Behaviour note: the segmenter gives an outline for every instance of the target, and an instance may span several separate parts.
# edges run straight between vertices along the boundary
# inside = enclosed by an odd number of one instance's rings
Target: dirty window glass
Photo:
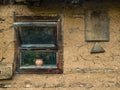
[[[24,26],[26,27],[21,27],[20,36],[21,34],[22,44],[55,44],[55,33],[56,27],[40,27],[28,26]]]
[[[21,68],[22,66],[25,67],[32,67],[37,66],[35,64],[35,60],[40,57],[43,59],[43,66],[48,65],[56,65],[56,52],[22,52],[21,55]]]

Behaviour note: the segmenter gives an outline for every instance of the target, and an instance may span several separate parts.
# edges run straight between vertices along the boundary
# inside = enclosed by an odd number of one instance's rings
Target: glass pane
[[[56,27],[40,27],[36,26],[38,27],[32,26],[24,26],[26,27],[21,27],[20,35],[21,35],[22,44],[32,44],[30,45],[38,44],[49,45],[50,43],[50,45],[54,44],[55,46],[55,37],[56,39],[55,34]]]
[[[50,65],[56,65],[56,52],[22,52],[21,55],[21,66],[32,66],[30,65],[35,66],[37,66],[36,62],[38,59],[42,59],[43,63],[43,64],[39,66]]]

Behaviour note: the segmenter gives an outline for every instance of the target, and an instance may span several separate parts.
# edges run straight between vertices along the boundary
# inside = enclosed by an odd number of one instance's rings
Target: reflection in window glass
[[[21,30],[23,31],[20,32],[22,41],[22,44],[54,44],[55,46],[55,33],[56,27],[38,27],[28,26],[24,26],[26,27],[21,27]]]
[[[42,58],[43,60],[43,65],[56,65],[56,52],[22,52],[21,55],[21,66],[26,66],[35,65],[35,60],[38,58]]]

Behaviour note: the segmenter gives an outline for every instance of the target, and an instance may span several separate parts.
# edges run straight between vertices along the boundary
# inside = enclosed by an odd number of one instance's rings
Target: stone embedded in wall
[[[0,84],[0,88],[10,88],[11,86],[11,84],[7,83],[3,83],[5,84]]]
[[[29,88],[32,87],[32,83],[28,80],[29,81],[25,81],[24,86],[25,88]]]
[[[13,64],[11,63],[4,62],[0,62],[0,80],[3,79],[11,79],[13,75]]]
[[[102,53],[106,51],[101,47],[99,43],[96,42],[93,47],[91,51],[91,53]]]

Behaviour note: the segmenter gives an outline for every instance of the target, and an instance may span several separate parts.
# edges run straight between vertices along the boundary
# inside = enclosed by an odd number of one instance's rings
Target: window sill
[[[53,44],[25,44],[21,45],[21,47],[26,48],[36,47],[38,48],[41,47],[39,48],[44,47],[55,47],[55,45]]]
[[[48,68],[53,69],[57,68],[57,66],[55,65],[47,65],[39,66],[31,65],[29,66],[21,66],[20,69],[50,69]]]

